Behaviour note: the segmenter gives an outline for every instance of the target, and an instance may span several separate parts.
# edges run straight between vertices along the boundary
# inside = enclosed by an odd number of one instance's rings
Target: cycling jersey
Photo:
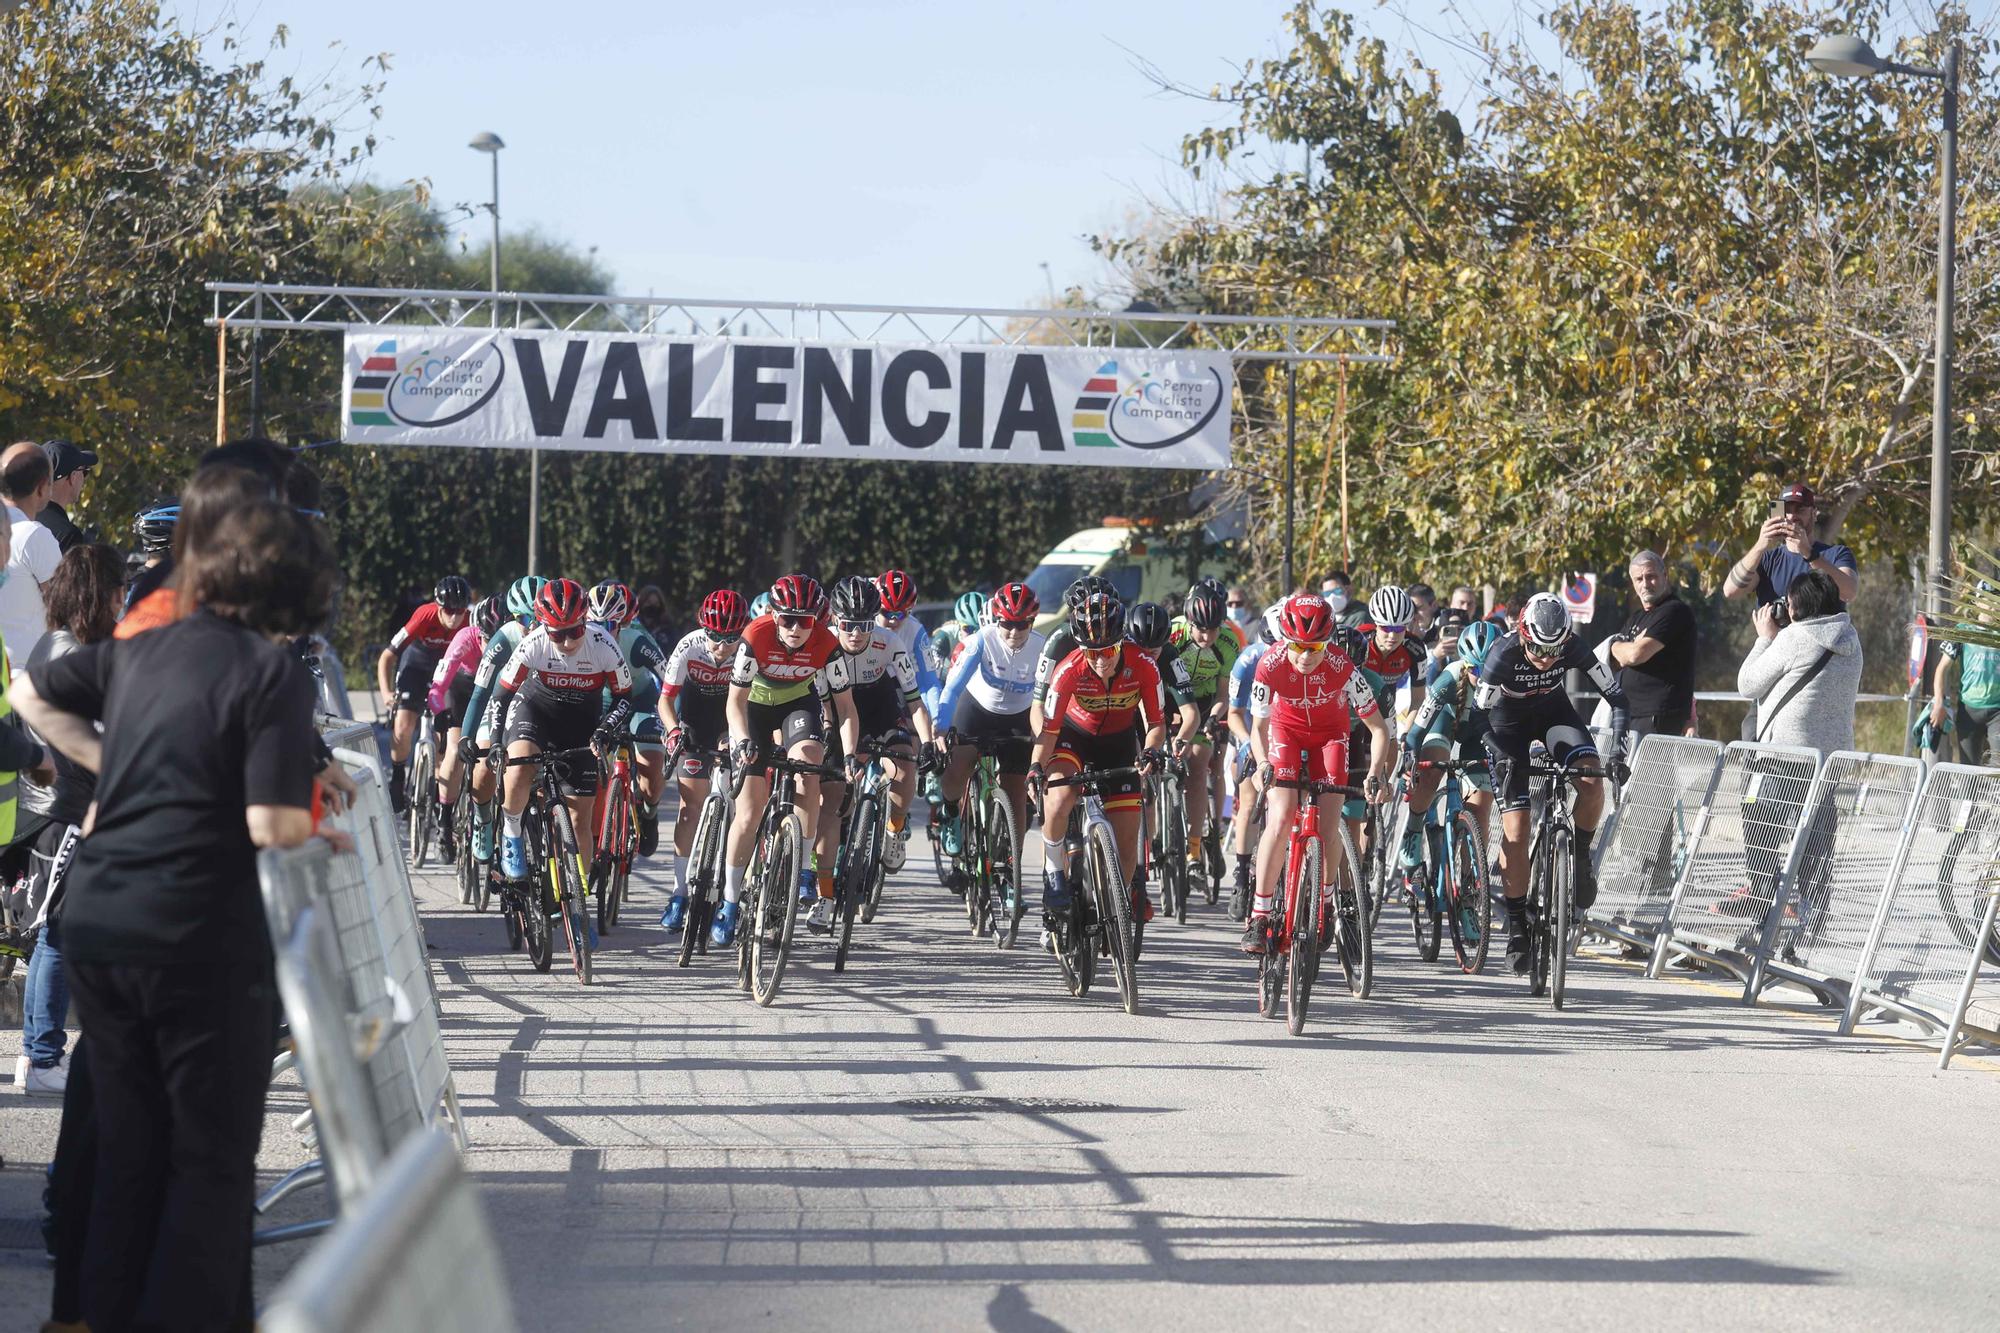
[[[1392,693],[1406,684],[1414,682],[1421,688],[1426,655],[1420,646],[1407,637],[1395,649],[1386,651],[1381,648],[1372,625],[1364,623],[1360,628],[1366,637],[1366,649],[1360,665],[1382,678]]]
[[[960,622],[953,620],[946,622],[931,634],[930,640],[933,657],[941,664],[941,673],[948,681],[949,667],[942,665],[954,662],[956,650],[970,635]]]
[[[777,618],[768,612],[752,621],[745,631],[737,651],[731,677],[731,685],[748,687],[750,703],[769,706],[795,703],[811,694],[824,695],[828,690],[827,667],[840,650],[836,636],[822,623],[815,623],[800,648],[791,649],[780,639]]]
[[[1251,706],[1255,672],[1259,663],[1270,647],[1268,643],[1260,641],[1250,645],[1238,655],[1230,671],[1230,704],[1232,708],[1248,710]]]
[[[520,703],[515,715],[543,721],[542,734],[573,738],[600,723],[622,723],[629,710],[632,681],[631,669],[617,643],[599,626],[589,625],[575,652],[565,654],[550,638],[542,626],[526,635],[498,677],[488,720],[497,723],[503,699],[518,694]],[[603,704],[607,688],[613,701],[608,712]]]
[[[968,698],[988,712],[1003,715],[1025,713],[1030,707],[1044,643],[1042,634],[1030,631],[1020,650],[1009,652],[998,628],[989,626],[965,637],[940,697],[938,721],[941,726],[955,725],[962,699]]]
[[[1557,659],[1545,667],[1530,663],[1517,632],[1509,634],[1490,650],[1478,679],[1474,697],[1475,705],[1488,711],[1497,727],[1535,707],[1552,696],[1568,702],[1562,686],[1567,670],[1583,670],[1612,708],[1612,734],[1622,736],[1629,724],[1628,701],[1614,674],[1574,635],[1567,641]]]
[[[635,621],[620,628],[616,634],[616,640],[633,671],[635,697],[649,710],[658,696],[665,671],[666,656],[650,632]]]
[[[1310,672],[1301,672],[1284,652],[1265,653],[1256,666],[1251,702],[1252,716],[1269,719],[1271,731],[1304,737],[1345,737],[1352,719],[1364,719],[1380,712],[1377,701],[1361,671],[1343,654],[1329,650]]]
[[[943,682],[938,657],[932,647],[929,634],[920,620],[913,614],[906,614],[893,624],[878,627],[909,653],[914,666],[918,690],[925,705],[934,715]]]
[[[843,648],[831,659],[827,669],[828,685],[832,690],[853,689],[869,689],[886,680],[892,683],[906,705],[921,702],[914,661],[911,655],[886,628],[878,627],[859,652],[850,653]]]
[[[694,699],[711,701],[719,707],[726,698],[733,664],[733,646],[728,660],[717,660],[713,641],[705,630],[697,629],[684,636],[677,644],[661,672],[661,695],[665,698],[678,700],[684,689],[690,691]]]
[[[457,631],[443,625],[441,617],[442,609],[435,601],[426,603],[415,611],[405,625],[397,632],[388,645],[389,651],[400,652],[407,647],[420,648],[427,656],[435,657],[443,654],[449,646]]]
[[[1466,728],[1473,716],[1481,713],[1473,699],[1474,674],[1468,662],[1455,658],[1442,671],[1411,722],[1406,738],[1411,746],[1420,746],[1426,738],[1445,741],[1466,739]]]
[[[458,677],[471,674],[476,670],[485,649],[485,637],[477,625],[468,623],[455,634],[432,677],[428,701],[433,714],[445,713]]]
[[[1098,675],[1083,652],[1072,653],[1056,670],[1050,680],[1045,731],[1053,734],[1067,727],[1096,737],[1134,729],[1141,714],[1149,727],[1163,725],[1161,678],[1156,664],[1128,644],[1123,646],[1116,669],[1109,683]]]
[[[480,718],[491,697],[493,684],[526,635],[527,629],[519,620],[509,619],[502,624],[488,640],[474,674],[473,689],[461,721],[461,729],[474,730],[475,720]],[[490,743],[490,736],[481,728],[478,733],[482,743]]]
[[[1170,662],[1182,663],[1190,681],[1189,698],[1204,704],[1211,704],[1221,690],[1240,652],[1240,638],[1234,626],[1226,625],[1218,633],[1214,643],[1204,649],[1194,641],[1192,625],[1184,617],[1174,619],[1168,644],[1161,654],[1163,668]]]
[[[1045,704],[1050,681],[1056,670],[1080,645],[1070,623],[1064,622],[1049,633],[1043,646],[1041,658],[1037,666],[1032,702],[1036,704]]]

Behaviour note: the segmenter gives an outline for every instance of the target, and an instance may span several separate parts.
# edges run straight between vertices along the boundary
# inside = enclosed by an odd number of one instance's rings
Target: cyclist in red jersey
[[[1410,636],[1418,612],[1412,597],[1400,587],[1385,584],[1370,597],[1368,619],[1360,627],[1367,636],[1366,653],[1360,664],[1380,677],[1391,690],[1409,686],[1409,707],[1412,715],[1421,707],[1425,694],[1426,656],[1420,642],[1413,642]]]
[[[801,763],[818,764],[825,760],[820,699],[831,693],[850,777],[858,770],[859,722],[849,690],[828,679],[828,667],[840,650],[838,640],[823,621],[828,599],[817,579],[797,574],[782,577],[771,587],[771,610],[748,624],[738,649],[725,709],[736,763],[744,773],[727,839],[724,897],[711,932],[711,943],[724,947],[733,942],[745,872],[752,857],[771,783],[763,768],[778,753]],[[805,846],[814,844],[820,807],[820,779],[802,774],[796,780],[796,809],[802,819]],[[810,858],[799,870],[798,897],[808,906],[818,897]]]
[[[436,584],[435,599],[418,608],[378,658],[378,683],[383,709],[392,711],[390,790],[393,809],[404,810],[406,770],[418,725],[419,709],[426,706],[431,677],[456,633],[468,623],[473,596],[468,581],[459,575],[448,575]]]
[[[1159,672],[1156,663],[1124,639],[1124,608],[1115,597],[1100,593],[1089,596],[1071,619],[1080,647],[1061,662],[1050,681],[1043,732],[1037,740],[1029,773],[1030,787],[1041,792],[1045,772],[1068,777],[1087,767],[1100,770],[1136,765],[1143,770],[1157,766],[1166,731]],[[1135,776],[1106,785],[1102,792],[1105,811],[1112,825],[1120,865],[1131,878],[1135,921],[1147,921],[1152,913],[1137,855],[1141,813],[1141,784]],[[1053,917],[1067,908],[1069,890],[1064,839],[1078,792],[1073,786],[1047,790],[1043,801],[1044,913]],[[1145,722],[1143,740],[1138,723]]]
[[[1257,783],[1267,794],[1266,818],[1257,854],[1254,909],[1241,946],[1246,953],[1261,953],[1266,946],[1268,918],[1274,906],[1274,890],[1286,856],[1300,790],[1276,784],[1303,779],[1344,783],[1348,777],[1347,746],[1352,719],[1359,718],[1374,740],[1369,783],[1381,782],[1394,755],[1387,727],[1372,692],[1352,660],[1338,650],[1328,651],[1336,622],[1330,606],[1321,596],[1301,595],[1288,599],[1278,618],[1281,647],[1266,652],[1257,663],[1252,692],[1252,752],[1258,764]],[[1317,797],[1322,828],[1336,828],[1343,797],[1334,793]],[[1322,865],[1330,868],[1344,863],[1322,847]]]

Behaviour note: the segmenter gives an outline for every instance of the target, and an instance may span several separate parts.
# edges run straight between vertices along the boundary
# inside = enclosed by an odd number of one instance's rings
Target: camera
[[[1774,621],[1777,627],[1781,629],[1792,623],[1788,603],[1784,598],[1780,598],[1772,603]]]

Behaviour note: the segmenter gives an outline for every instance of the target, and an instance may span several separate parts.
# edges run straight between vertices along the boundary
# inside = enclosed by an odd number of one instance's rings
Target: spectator
[[[1435,641],[1432,633],[1438,610],[1438,602],[1434,589],[1426,583],[1418,582],[1408,586],[1406,590],[1417,612],[1408,628],[1412,639],[1421,637],[1426,644]]]
[[[1427,690],[1456,657],[1460,635],[1465,626],[1475,618],[1474,614],[1454,605],[1442,608],[1428,640],[1425,682]]]
[[[1226,598],[1226,612],[1231,622],[1236,625],[1246,646],[1257,638],[1260,625],[1260,610],[1252,592],[1246,585],[1234,584],[1228,587]]]
[[[52,475],[47,456],[40,445],[21,441],[0,454],[0,494],[6,500],[11,549],[6,561],[6,579],[0,586],[0,632],[15,663],[25,663],[46,630],[41,586],[52,577],[63,552],[53,534],[30,514],[38,515],[48,504]]]
[[[1450,607],[1464,611],[1468,618],[1466,624],[1478,619],[1482,616],[1478,591],[1468,585],[1457,585],[1452,590],[1449,601]]]
[[[1652,550],[1641,550],[1632,557],[1628,572],[1639,605],[1609,642],[1609,658],[1630,701],[1631,721],[1625,749],[1628,755],[1641,737],[1656,733],[1672,736],[1689,734],[1693,711],[1697,630],[1693,612],[1671,587],[1665,561]]]
[[[64,440],[56,439],[43,442],[42,447],[53,469],[50,500],[35,517],[55,537],[64,554],[87,541],[87,536],[71,519],[68,512],[79,500],[90,470],[97,464],[98,455]]]
[[[1809,569],[1819,570],[1833,579],[1838,595],[1840,612],[1855,597],[1858,585],[1858,567],[1854,555],[1846,546],[1813,539],[1818,504],[1812,488],[1795,482],[1782,490],[1751,549],[1731,568],[1724,585],[1725,598],[1736,599],[1755,591],[1756,603],[1761,609],[1785,597],[1792,582]]]
[[[40,935],[28,964],[24,997],[23,1052],[17,1064],[15,1087],[32,1094],[61,1094],[67,1077],[65,1024],[69,995],[60,950],[61,882],[95,788],[95,776],[60,753],[54,755],[54,783],[46,785],[30,780],[21,787],[14,843],[33,849],[33,891]],[[23,668],[30,671],[77,648],[110,637],[118,604],[121,564],[119,553],[105,545],[82,545],[64,555],[46,589],[48,630]]]
[[[1341,567],[1331,572],[1321,582],[1320,594],[1328,603],[1339,625],[1346,627],[1360,624],[1366,615],[1366,602],[1357,602],[1353,596],[1353,580],[1349,571]]]
[[[16,679],[8,697],[30,723],[100,780],[93,832],[77,847],[63,917],[65,958],[87,1044],[96,1132],[95,1171],[78,1285],[84,1322],[95,1329],[251,1325],[250,1247],[254,1176],[276,1021],[272,958],[254,867],[258,847],[298,845],[312,835],[312,751],[297,742],[311,726],[313,683],[285,640],[312,627],[325,612],[334,579],[324,544],[308,522],[282,504],[260,499],[222,515],[210,540],[181,546],[179,584],[192,613],[147,634],[81,647]],[[92,722],[114,718],[100,741]]]
[[[1928,716],[1934,733],[1943,734],[1948,723],[1956,736],[1956,750],[1962,763],[2000,765],[2000,648],[1946,640],[1941,646],[1940,659],[1934,675],[1934,692]],[[1981,578],[1974,586],[1977,598],[1989,601],[1997,591],[1992,583]]]
[[[664,635],[669,619],[664,593],[658,585],[649,583],[640,588],[636,596],[636,616],[641,626],[663,644],[669,641]]]

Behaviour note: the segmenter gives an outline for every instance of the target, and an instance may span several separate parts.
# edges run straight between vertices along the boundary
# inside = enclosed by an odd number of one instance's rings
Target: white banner
[[[1227,353],[1063,348],[863,344],[510,330],[376,328],[347,333],[343,399],[344,440],[363,444],[522,447],[601,451],[1204,469],[1228,467],[1232,368]]]

